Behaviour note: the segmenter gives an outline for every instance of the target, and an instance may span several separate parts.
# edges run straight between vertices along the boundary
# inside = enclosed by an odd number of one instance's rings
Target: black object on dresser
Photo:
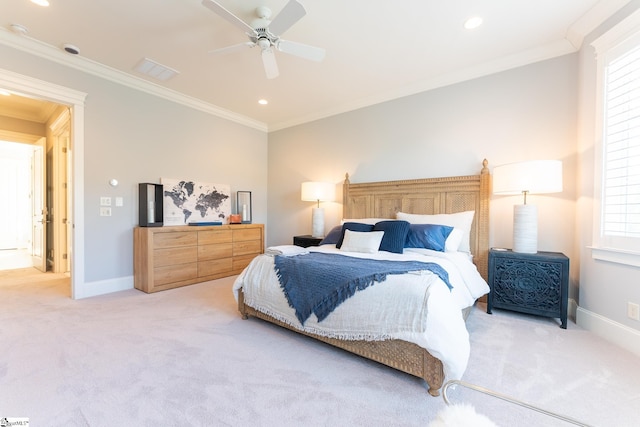
[[[538,252],[534,254],[518,253],[504,249],[491,249],[489,253],[489,263],[488,280],[490,288],[487,307],[487,313],[491,314],[493,308],[499,308],[531,314],[561,319],[561,328],[566,329],[567,325],[568,284],[569,270],[569,258],[562,253],[550,252]]]
[[[310,235],[301,235],[299,236],[294,236],[293,239],[293,244],[299,246],[303,247],[318,246],[323,239],[322,237],[314,237]]]

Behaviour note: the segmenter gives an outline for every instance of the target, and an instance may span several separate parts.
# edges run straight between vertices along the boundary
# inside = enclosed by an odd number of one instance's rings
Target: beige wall
[[[478,173],[484,158],[489,160],[490,166],[530,159],[561,159],[564,165],[564,192],[556,195],[536,196],[528,199],[539,207],[539,250],[559,251],[569,255],[574,265],[573,296],[578,292],[575,288],[578,254],[574,252],[575,223],[576,118],[577,110],[577,55],[569,55],[493,75],[411,96],[272,133],[269,137],[269,245],[290,243],[293,235],[310,233],[311,203],[300,201],[300,182],[307,180],[327,180],[340,185],[346,172],[350,174],[352,182],[375,181],[472,174]],[[512,205],[522,202],[520,197],[494,197],[491,206],[491,245],[510,248],[512,235]],[[341,220],[341,204],[325,202],[327,229]]]
[[[75,201],[83,213],[83,229],[74,232],[83,236],[82,264],[84,275],[81,294],[85,296],[133,287],[133,229],[137,224],[137,184],[141,182],[159,182],[162,177],[190,179],[213,183],[230,184],[233,195],[238,190],[253,191],[254,221],[264,223],[267,217],[267,133],[257,130],[172,101],[5,46],[0,45],[1,68],[31,79],[50,83],[87,94],[84,110],[84,143],[81,162],[84,174],[82,183],[74,182],[83,188],[82,193]],[[101,196],[123,197],[124,207],[112,207],[112,217],[99,216]],[[108,184],[113,177],[120,182],[115,189]]]

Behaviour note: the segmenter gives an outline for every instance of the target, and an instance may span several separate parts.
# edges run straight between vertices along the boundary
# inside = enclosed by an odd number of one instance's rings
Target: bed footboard
[[[354,341],[348,340],[341,340],[322,336],[298,330],[270,316],[260,312],[245,304],[242,289],[238,296],[238,307],[243,319],[247,319],[250,316],[256,317],[285,328],[310,337],[366,358],[420,378],[424,379],[429,386],[428,393],[433,396],[439,396],[444,380],[444,374],[442,362],[424,349],[413,343],[400,340],[372,341],[358,340]]]

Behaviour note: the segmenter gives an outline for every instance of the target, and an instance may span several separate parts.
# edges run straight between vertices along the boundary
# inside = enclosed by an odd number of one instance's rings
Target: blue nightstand
[[[561,328],[566,329],[567,325],[567,314],[569,267],[569,258],[562,253],[550,252],[538,252],[534,254],[516,253],[510,250],[491,249],[489,253],[489,260],[488,283],[491,289],[488,298],[487,313],[491,314],[493,307],[548,317],[560,318],[561,322]]]

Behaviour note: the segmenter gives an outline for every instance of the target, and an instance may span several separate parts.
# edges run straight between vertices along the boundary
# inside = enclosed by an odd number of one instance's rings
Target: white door
[[[47,212],[45,200],[46,176],[44,156],[45,150],[45,138],[41,138],[34,146],[31,168],[32,178],[32,189],[31,193],[32,203],[32,233],[31,250],[33,266],[42,272],[46,272],[46,234]]]

